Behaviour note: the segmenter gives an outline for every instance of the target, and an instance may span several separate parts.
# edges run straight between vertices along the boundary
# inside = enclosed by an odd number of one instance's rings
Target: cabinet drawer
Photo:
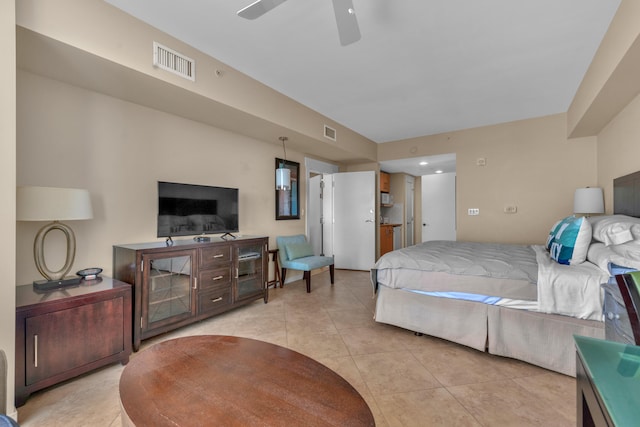
[[[201,291],[207,290],[215,288],[225,287],[229,287],[231,282],[231,264],[223,267],[201,271],[198,276],[199,278],[198,282],[198,286]]]
[[[218,265],[222,263],[229,263],[231,260],[231,245],[223,245],[221,246],[216,246],[205,248],[200,249],[199,253],[200,253],[199,265],[200,269],[206,269]]]
[[[602,286],[604,290],[604,304],[603,308],[605,320],[605,339],[609,340],[631,344],[635,344],[633,334],[625,305],[619,291],[617,284],[606,284]]]
[[[225,309],[231,304],[231,286],[230,286],[213,289],[205,292],[200,292],[198,295],[198,314],[200,315]]]

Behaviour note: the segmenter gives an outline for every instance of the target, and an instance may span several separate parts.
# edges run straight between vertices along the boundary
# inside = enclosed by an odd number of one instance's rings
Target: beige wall
[[[549,116],[383,144],[378,149],[379,161],[451,153],[456,153],[457,197],[457,240],[515,243],[543,243],[551,226],[559,219],[572,213],[573,194],[576,188],[597,185],[596,160],[596,137],[567,140],[566,135],[566,114]],[[515,214],[504,214],[504,205],[516,205],[519,211]],[[467,216],[468,208],[480,208],[480,216]],[[476,166],[479,158],[486,159],[486,166]]]
[[[15,250],[14,244],[16,232],[15,222],[16,146],[16,103],[15,34],[15,5],[13,1],[1,1],[0,6],[0,49],[3,53],[3,65],[0,69],[0,196],[4,202],[0,206],[0,235],[5,243],[0,246],[0,258],[3,262],[3,272],[0,284],[0,349],[4,351],[8,361],[8,384],[0,384],[0,388],[7,388],[6,405],[4,401],[0,406],[6,407],[9,415],[16,417],[14,403],[15,339]]]
[[[598,184],[604,188],[605,196],[605,206],[608,213],[613,213],[613,179],[640,170],[640,94],[619,114],[610,122],[598,136]]]
[[[638,79],[640,56],[640,2],[636,0],[622,0],[617,12],[594,58],[581,83],[568,111],[568,132],[571,137],[597,135],[606,124],[612,120],[640,91],[640,79]]]
[[[608,213],[612,212],[614,178],[640,170],[640,80],[638,76],[640,72],[640,4],[637,0],[623,0],[619,9],[579,88],[577,93],[569,109],[569,125],[575,127],[574,132],[590,130],[592,134],[597,135],[598,183],[605,190],[605,206]]]
[[[30,39],[23,42],[35,51],[36,46],[41,46],[35,55],[21,54],[22,67],[82,87],[90,87],[98,91],[210,124],[277,144],[283,130],[287,130],[290,147],[305,145],[305,152],[333,161],[376,161],[376,144],[371,141],[184,43],[138,20],[101,0],[21,0],[17,5],[17,25],[44,38],[39,40]],[[196,82],[188,80],[152,66],[152,45],[154,40],[196,60]],[[337,141],[332,141],[323,136],[324,123],[337,130]]]
[[[76,233],[78,250],[74,270],[95,266],[104,268],[107,275],[111,274],[112,244],[156,241],[157,180],[240,188],[240,234],[269,235],[273,247],[275,235],[304,233],[304,216],[299,220],[275,221],[274,158],[282,156],[282,148],[200,123],[120,100],[23,71],[18,71],[17,164],[17,185],[39,185],[88,188],[92,196],[94,219],[69,223]],[[27,283],[39,277],[33,262],[32,245],[36,232],[44,223],[19,222],[17,230],[17,284]],[[301,163],[301,176],[305,176],[303,155],[288,149],[286,158]],[[63,262],[48,253],[47,263],[59,267]],[[52,232],[46,242],[51,245],[61,245]],[[306,196],[304,184],[300,195],[303,202]]]

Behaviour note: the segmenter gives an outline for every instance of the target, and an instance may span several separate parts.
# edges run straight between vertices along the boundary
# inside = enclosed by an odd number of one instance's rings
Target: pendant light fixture
[[[280,162],[279,166],[276,170],[276,190],[288,191],[291,187],[290,170],[285,167],[286,157],[286,151],[285,142],[289,139],[283,135],[278,139],[282,141],[284,154],[284,160]]]

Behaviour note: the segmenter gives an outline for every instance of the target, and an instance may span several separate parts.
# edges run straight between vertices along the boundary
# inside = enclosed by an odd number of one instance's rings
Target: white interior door
[[[314,249],[314,255],[321,255],[323,250],[322,245],[322,208],[321,189],[322,175],[316,175],[309,178],[308,193],[307,218],[308,238],[310,243]]]
[[[413,176],[408,176],[408,174],[405,178],[405,207],[406,205],[405,214],[405,247],[412,246],[414,243],[414,202],[415,180]]]
[[[330,229],[327,230],[326,218],[330,218],[325,211],[330,208],[331,195],[326,196],[327,188],[321,188],[323,178],[321,174],[328,174],[337,173],[339,169],[337,165],[316,160],[317,159],[305,158],[305,164],[307,188],[307,210],[306,233],[311,244],[314,249],[314,254],[322,254],[320,247],[327,254],[331,255],[333,252],[331,248],[331,238],[329,237]]]
[[[439,240],[456,240],[456,212],[455,197],[456,177],[455,173],[447,173],[436,175],[426,175],[421,177],[422,181],[422,241]]]
[[[375,172],[371,171],[355,172],[339,173],[331,175],[332,183],[332,226],[331,234],[333,254],[335,258],[335,267],[340,269],[363,270],[368,270],[372,268],[375,262],[375,243],[377,222],[375,218]],[[325,174],[325,204],[326,200],[328,183]]]
[[[323,197],[322,209],[323,221],[323,232],[322,236],[323,240],[324,256],[334,256],[333,225],[333,174],[323,174],[323,192],[322,190]]]

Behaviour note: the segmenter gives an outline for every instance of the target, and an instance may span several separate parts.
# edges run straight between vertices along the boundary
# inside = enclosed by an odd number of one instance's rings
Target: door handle
[[[374,222],[374,221],[370,219],[366,219],[368,220],[365,220],[365,222],[370,222],[368,223]]]
[[[38,336],[36,333],[34,336],[34,367],[37,368],[38,366]]]

